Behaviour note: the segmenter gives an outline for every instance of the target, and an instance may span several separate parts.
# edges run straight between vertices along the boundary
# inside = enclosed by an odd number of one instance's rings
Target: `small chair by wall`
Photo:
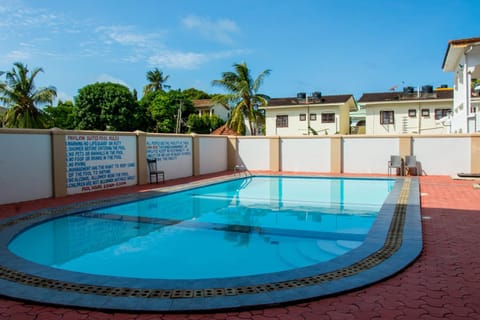
[[[157,160],[155,159],[147,159],[148,168],[149,172],[149,180],[151,184],[152,182],[152,176],[155,176],[157,185],[158,183],[158,176],[160,175],[162,178],[162,183],[164,183],[165,179],[165,174],[163,170],[158,170],[157,167]]]
[[[400,175],[403,175],[403,165],[401,156],[395,155],[391,155],[390,157],[390,161],[388,161],[388,175],[391,175],[392,168],[400,171]]]
[[[416,156],[412,155],[413,156],[408,156],[408,154],[405,158],[405,168],[406,174],[411,175],[417,175],[417,165]]]

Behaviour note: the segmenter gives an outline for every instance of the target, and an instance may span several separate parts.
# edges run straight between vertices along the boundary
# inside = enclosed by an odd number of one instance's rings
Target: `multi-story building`
[[[420,88],[408,87],[404,88],[403,92],[364,93],[358,101],[360,108],[365,110],[365,133],[374,135],[391,134],[438,134],[450,132],[450,115],[452,110],[453,100],[453,89],[443,86],[434,90],[432,86],[427,85]]]
[[[444,72],[454,72],[454,98],[451,125],[452,133],[471,133],[480,131],[480,38],[470,38],[466,39],[452,40],[448,44],[442,67]]]
[[[299,93],[296,98],[274,98],[270,99],[267,106],[259,108],[265,110],[266,136],[279,135],[286,136],[309,135],[318,135],[349,134],[350,128],[350,122],[349,111],[357,111],[357,104],[352,94],[322,96],[320,92],[314,92],[310,98],[304,93]]]

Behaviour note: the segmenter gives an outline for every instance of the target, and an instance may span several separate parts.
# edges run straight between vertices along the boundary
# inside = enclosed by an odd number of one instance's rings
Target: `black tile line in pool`
[[[144,289],[117,287],[93,285],[88,285],[56,280],[27,274],[22,272],[13,270],[4,266],[0,266],[0,279],[24,285],[67,292],[73,292],[83,294],[98,295],[116,297],[131,297],[157,299],[201,298],[223,296],[230,296],[254,294],[317,285],[355,275],[378,265],[390,257],[401,247],[407,206],[408,196],[410,189],[410,179],[405,179],[396,204],[386,239],[382,248],[363,259],[351,265],[338,270],[324,273],[313,276],[301,277],[293,280],[274,282],[260,285],[225,288],[187,289],[164,289],[160,288]]]
[[[104,213],[98,212],[85,212],[76,215],[82,217],[134,223],[156,224],[162,226],[176,226],[181,228],[204,229],[208,229],[218,231],[242,233],[255,233],[264,235],[291,236],[299,238],[308,238],[333,240],[364,241],[366,234],[345,233],[335,232],[326,232],[310,230],[293,229],[266,227],[241,225],[239,224],[233,224],[206,222],[195,220],[183,220],[147,217],[130,216],[117,214]]]

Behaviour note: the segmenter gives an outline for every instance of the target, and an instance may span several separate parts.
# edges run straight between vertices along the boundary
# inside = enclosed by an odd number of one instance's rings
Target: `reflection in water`
[[[217,277],[278,271],[328,260],[359,245],[372,225],[378,212],[392,185],[393,181],[376,181],[370,185],[368,180],[274,178],[256,177],[186,191],[160,197],[101,209],[57,219],[32,227],[14,239],[8,247],[12,252],[38,263],[76,271],[124,276],[177,278],[183,271],[185,278]],[[143,272],[139,276],[131,272]]]

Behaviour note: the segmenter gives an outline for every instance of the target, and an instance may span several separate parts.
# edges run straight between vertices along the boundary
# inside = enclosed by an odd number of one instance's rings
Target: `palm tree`
[[[259,106],[263,106],[267,104],[268,96],[258,93],[260,87],[264,78],[270,74],[271,70],[264,70],[254,81],[250,71],[245,63],[233,65],[235,72],[226,72],[222,73],[222,79],[212,81],[212,85],[222,87],[230,93],[222,95],[218,95],[213,98],[216,102],[227,104],[234,104],[230,117],[227,122],[228,126],[240,134],[245,134],[246,130],[245,125],[245,120],[248,120],[249,127],[251,135],[256,135],[256,130],[259,124],[264,122],[264,115],[258,109]]]
[[[34,82],[35,77],[41,72],[43,72],[43,68],[37,68],[29,73],[28,66],[16,61],[11,71],[5,72],[0,72],[0,77],[5,73],[6,81],[0,83],[0,101],[9,107],[5,113],[4,118],[4,123],[5,127],[27,128],[46,128],[46,122],[43,112],[37,108],[37,105],[47,103],[51,104],[56,96],[56,91],[55,87],[44,87],[36,89]]]
[[[155,70],[149,71],[148,70],[146,77],[149,82],[148,84],[144,86],[143,94],[145,95],[148,93],[152,92],[163,91],[164,85],[165,87],[164,83],[168,80],[169,76],[169,75],[164,76],[162,71],[161,71],[157,68],[153,69]]]

